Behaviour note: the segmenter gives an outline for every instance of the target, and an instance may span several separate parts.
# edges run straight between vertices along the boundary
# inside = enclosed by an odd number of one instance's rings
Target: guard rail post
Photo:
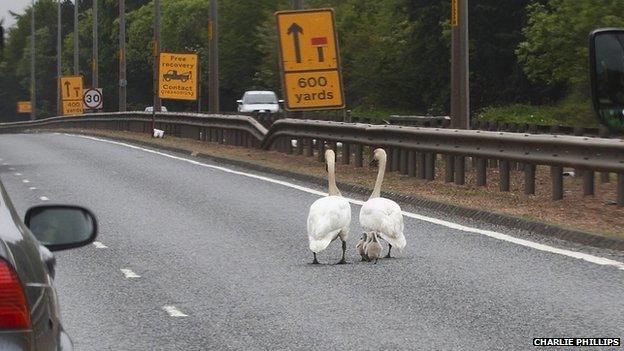
[[[526,163],[524,169],[525,176],[524,187],[524,191],[525,195],[534,195],[535,193],[535,179],[536,167],[534,164]]]
[[[558,200],[562,200],[564,196],[563,177],[563,166],[551,166],[552,191],[552,200],[556,201]]]
[[[499,163],[499,190],[503,192],[507,192],[510,191],[510,162],[506,160],[501,160]]]
[[[453,182],[454,178],[454,164],[455,160],[454,156],[450,154],[446,154],[444,157],[445,161],[445,183],[449,183]]]

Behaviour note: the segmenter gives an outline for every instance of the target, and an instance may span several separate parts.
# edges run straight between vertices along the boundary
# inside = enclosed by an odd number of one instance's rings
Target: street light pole
[[[31,47],[31,65],[30,69],[31,81],[30,87],[31,99],[31,120],[36,120],[36,95],[35,72],[35,0],[31,0]]]
[[[219,113],[220,109],[219,104],[219,68],[218,45],[218,17],[217,0],[210,0],[209,43],[209,62],[210,66],[209,71],[209,113]]]
[[[93,0],[93,44],[92,77],[92,88],[96,88],[99,86],[98,77],[98,65],[99,67],[98,59],[98,0]]]
[[[125,43],[125,0],[119,0],[119,111],[121,112],[126,111],[126,88],[127,84],[126,75]]]
[[[62,36],[61,17],[61,0],[57,0],[57,77],[56,82],[57,88],[56,93],[57,91],[57,116],[62,115],[61,90],[60,82],[61,72],[61,40]]]
[[[79,48],[78,17],[79,11],[78,7],[79,3],[79,0],[74,0],[74,31],[73,36],[74,40],[73,47],[74,52],[73,53],[73,67],[74,75],[79,75]]]
[[[451,74],[451,127],[458,129],[469,129],[470,125],[469,92],[469,74],[468,29],[468,0],[452,0],[452,6],[451,22],[452,28],[452,55],[451,59],[452,63]]]

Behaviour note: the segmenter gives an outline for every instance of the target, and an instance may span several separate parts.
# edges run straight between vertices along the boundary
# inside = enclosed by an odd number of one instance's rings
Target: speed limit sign
[[[102,89],[100,88],[95,89],[91,88],[92,89],[85,89],[84,91],[83,98],[84,108],[93,110],[97,109],[101,109],[103,105]]]

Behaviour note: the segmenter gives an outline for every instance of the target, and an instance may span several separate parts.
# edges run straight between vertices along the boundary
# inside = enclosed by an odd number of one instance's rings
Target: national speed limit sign
[[[85,109],[101,109],[103,105],[103,100],[102,91],[101,87],[96,89],[84,89],[83,101]]]

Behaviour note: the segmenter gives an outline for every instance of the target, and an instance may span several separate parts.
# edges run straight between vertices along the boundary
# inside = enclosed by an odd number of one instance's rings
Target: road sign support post
[[[469,117],[470,113],[469,106],[469,67],[468,44],[468,0],[451,0],[452,4],[451,24],[452,26],[452,55],[451,59],[452,63],[451,74],[451,127],[458,129],[469,129]]]
[[[293,9],[296,10],[302,10],[304,6],[303,5],[303,0],[293,0]],[[293,111],[292,113],[292,117],[298,119],[302,119],[304,118],[304,114],[303,111]],[[285,94],[286,94],[285,90],[284,93]]]
[[[210,113],[218,113],[220,109],[219,102],[219,67],[218,40],[219,36],[218,25],[218,5],[217,0],[210,0],[210,13],[209,30],[210,34],[209,43],[209,62],[210,66],[209,73],[209,109]]]
[[[92,40],[93,44],[92,74],[92,87],[96,89],[99,85],[98,79],[99,77],[98,67],[99,69],[98,44],[98,0],[93,0],[93,36]]]
[[[160,0],[154,0],[154,12],[153,35],[153,82],[153,95],[152,118],[152,127],[150,132],[153,136],[153,131],[155,128],[155,116],[157,109],[160,113],[161,107],[161,101],[158,92],[159,68],[160,46],[160,14],[161,16]]]
[[[127,86],[126,73],[125,40],[126,42],[125,25],[125,0],[119,0],[119,97],[118,110],[122,112],[126,111],[126,92]]]
[[[36,117],[36,90],[35,67],[35,1],[31,0],[31,45],[30,80],[31,108],[30,119],[35,121]]]
[[[74,0],[74,19],[73,28],[74,26],[73,32],[74,30],[73,36],[74,40],[73,47],[74,52],[73,53],[73,65],[74,75],[80,75],[79,68],[79,39],[78,26],[79,0]]]
[[[57,83],[56,97],[57,103],[57,114],[59,117],[62,113],[61,90],[60,82],[61,72],[61,56],[62,54],[61,49],[62,31],[61,20],[62,22],[61,13],[61,0],[57,0],[57,75],[56,79]]]

